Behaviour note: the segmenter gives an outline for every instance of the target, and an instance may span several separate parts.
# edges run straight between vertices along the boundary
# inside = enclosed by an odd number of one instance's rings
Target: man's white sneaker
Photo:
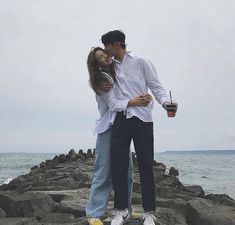
[[[156,218],[153,214],[149,212],[144,212],[146,213],[143,213],[142,217],[143,225],[155,225]]]
[[[111,222],[111,225],[122,225],[126,223],[130,220],[130,215],[127,209],[125,210],[116,210],[114,213],[114,217]]]

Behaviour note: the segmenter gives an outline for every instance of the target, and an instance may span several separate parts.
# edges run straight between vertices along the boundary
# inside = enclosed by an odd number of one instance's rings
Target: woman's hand
[[[152,96],[148,94],[144,95],[142,95],[134,98],[130,100],[129,99],[128,106],[146,106],[151,102],[152,98]]]

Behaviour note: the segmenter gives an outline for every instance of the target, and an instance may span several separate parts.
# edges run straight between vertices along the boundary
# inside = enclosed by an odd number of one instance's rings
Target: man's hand
[[[112,89],[112,83],[111,85],[108,81],[104,81],[102,82],[101,83],[99,88],[102,92],[106,92],[110,91],[111,87]]]
[[[134,98],[130,100],[129,99],[128,106],[140,106],[138,107],[142,106],[146,106],[151,102],[152,98],[152,96],[148,94],[146,95],[142,95]]]
[[[165,110],[176,113],[178,108],[178,104],[175,102],[170,103],[172,102],[166,102],[162,105]]]

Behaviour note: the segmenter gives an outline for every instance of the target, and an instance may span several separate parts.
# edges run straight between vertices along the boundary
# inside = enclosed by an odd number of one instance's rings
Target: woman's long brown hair
[[[101,72],[104,71],[110,74],[113,79],[115,80],[115,75],[114,64],[112,63],[108,71],[103,69],[102,67],[99,63],[96,57],[96,51],[100,50],[106,53],[105,50],[100,47],[94,47],[90,52],[87,59],[87,64],[89,75],[89,82],[91,87],[94,91],[95,93],[99,95],[101,92],[100,88],[99,90],[100,82]]]

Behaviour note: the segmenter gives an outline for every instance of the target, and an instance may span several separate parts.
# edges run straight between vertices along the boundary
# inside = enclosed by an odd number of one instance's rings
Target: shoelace
[[[122,214],[126,212],[125,210],[119,211],[121,210],[117,210],[113,211],[113,216],[115,216],[119,214]]]

